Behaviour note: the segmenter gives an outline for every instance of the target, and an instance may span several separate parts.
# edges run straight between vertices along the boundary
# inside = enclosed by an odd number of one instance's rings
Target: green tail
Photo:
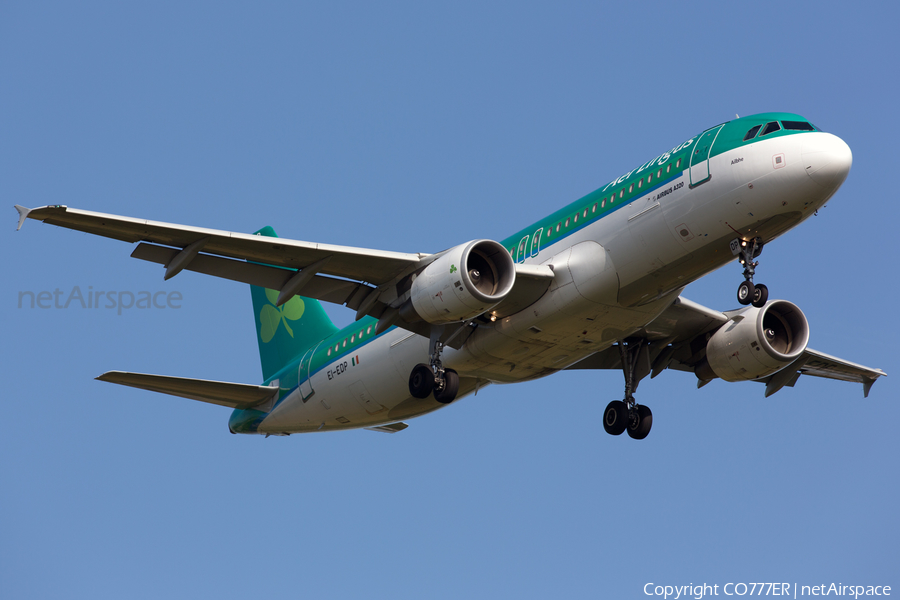
[[[263,376],[266,382],[291,362],[299,360],[307,350],[338,330],[327,315],[318,300],[297,296],[293,297],[280,307],[274,306],[280,292],[251,285],[251,293],[254,311]],[[268,226],[255,233],[258,235],[278,237],[274,230]]]

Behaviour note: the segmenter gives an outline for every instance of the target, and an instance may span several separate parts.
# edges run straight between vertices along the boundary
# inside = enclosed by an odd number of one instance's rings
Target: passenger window
[[[680,168],[680,167],[682,160],[680,157],[676,162],[676,168]]]
[[[606,198],[604,198],[601,202],[601,208],[605,208],[606,200]]]
[[[565,222],[565,227],[569,227],[570,223],[570,219],[568,217]]]
[[[559,222],[556,227],[556,231],[559,232],[561,224]]]
[[[574,223],[577,223],[579,217],[580,216],[576,213],[574,217]]]
[[[747,141],[755,137],[757,133],[762,126],[763,125],[757,125],[750,129],[746,134],[743,139],[743,141]]]
[[[367,326],[366,334],[372,333],[371,332],[372,328],[371,324],[368,328]]]
[[[634,188],[634,184],[632,183],[629,187],[628,192],[631,193],[633,192]]]
[[[334,347],[334,351],[337,352],[339,351],[339,344],[338,344]]]
[[[782,128],[777,121],[773,121],[766,124],[760,136],[761,137],[780,130]]]
[[[810,131],[815,131],[815,130],[810,123],[799,121],[781,121],[782,124],[785,130]]]
[[[345,347],[346,347],[347,343],[347,339],[344,339],[343,342],[342,346]]]
[[[647,183],[650,184],[652,180],[653,176],[652,172],[648,177],[647,179]]]
[[[598,207],[597,203],[595,203],[592,208],[592,213],[596,213],[597,207]]]
[[[332,353],[332,349],[329,347],[327,351],[327,356],[330,356]]]
[[[625,191],[624,188],[620,190],[619,194],[619,198],[623,198],[624,196]]]
[[[669,164],[666,169],[666,173],[669,173],[671,170],[671,164]]]
[[[663,170],[661,167],[658,171],[657,176],[657,178],[660,178],[662,176]]]
[[[350,339],[351,344],[356,342],[355,341],[356,337],[355,334],[351,336],[351,341]]]
[[[588,213],[588,209],[586,208],[584,211],[582,216],[585,218],[586,218]]]
[[[645,179],[641,178],[638,183],[638,187],[639,189],[642,188],[642,187],[644,180]]]

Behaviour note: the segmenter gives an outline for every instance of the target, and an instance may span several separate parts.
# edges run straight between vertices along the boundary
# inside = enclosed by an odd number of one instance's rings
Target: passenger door
[[[709,158],[712,147],[719,132],[724,124],[706,130],[700,137],[696,143],[690,157],[690,187],[692,188],[708,181],[711,177],[709,169]]]

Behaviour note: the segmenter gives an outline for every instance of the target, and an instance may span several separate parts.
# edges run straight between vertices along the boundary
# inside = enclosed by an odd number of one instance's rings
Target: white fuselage
[[[690,183],[706,175],[686,168],[681,175],[568,236],[529,250],[520,262],[552,266],[555,277],[549,289],[537,302],[517,313],[477,327],[460,349],[445,348],[443,364],[461,374],[460,397],[492,382],[511,383],[549,375],[606,348],[650,323],[675,300],[685,285],[735,259],[728,243],[738,237],[762,236],[767,242],[797,225],[823,205],[839,187],[849,169],[850,151],[840,139],[827,133],[812,132],[763,140],[711,157],[708,162],[709,180],[694,187]],[[408,377],[415,364],[428,361],[428,339],[394,327],[361,347],[353,357],[343,357],[306,378],[259,424],[258,433],[286,433],[374,426],[420,415],[444,406],[431,399],[418,400],[409,396]]]

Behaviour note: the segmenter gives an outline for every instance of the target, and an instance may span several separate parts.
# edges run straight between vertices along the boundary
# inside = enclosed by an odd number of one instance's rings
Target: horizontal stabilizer
[[[137,373],[110,371],[96,378],[98,380],[191,399],[233,408],[244,409],[260,406],[275,398],[279,391],[278,387],[263,386],[196,379]]]

